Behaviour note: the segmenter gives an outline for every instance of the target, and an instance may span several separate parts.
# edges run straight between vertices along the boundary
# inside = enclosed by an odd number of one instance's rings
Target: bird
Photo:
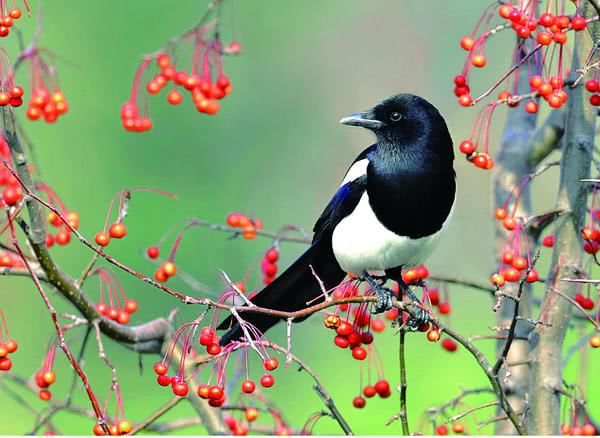
[[[453,167],[454,151],[451,135],[444,119],[436,107],[422,97],[402,93],[383,99],[368,111],[353,114],[340,120],[340,124],[365,128],[374,134],[376,141],[360,153],[348,168],[339,187],[314,225],[312,242],[309,248],[279,276],[249,300],[256,306],[290,312],[300,310],[325,299],[321,288],[334,289],[350,272],[370,285],[377,297],[372,313],[380,313],[392,307],[392,291],[384,285],[387,280],[396,281],[412,301],[419,301],[402,278],[403,270],[418,266],[432,253],[446,230],[453,214],[456,195],[456,175]],[[230,314],[217,329],[228,330],[220,339],[221,346],[243,338],[244,331],[237,320]],[[243,312],[244,324],[252,324],[261,334],[276,324],[280,318],[261,313]],[[420,313],[408,322],[413,330],[427,320],[428,313],[420,309]],[[306,317],[293,320],[300,323]]]

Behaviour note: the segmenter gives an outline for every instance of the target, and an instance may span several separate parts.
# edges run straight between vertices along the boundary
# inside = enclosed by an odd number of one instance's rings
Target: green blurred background
[[[163,46],[168,38],[190,27],[205,10],[205,1],[180,0],[176,2],[140,1],[78,2],[59,0],[44,2],[30,1],[35,17],[20,20],[28,42],[42,5],[44,28],[40,43],[56,54],[62,87],[72,111],[53,125],[24,122],[37,152],[43,177],[81,217],[81,230],[88,238],[101,228],[111,196],[123,187],[147,186],[178,194],[177,201],[142,192],[134,196],[130,207],[127,238],[109,245],[109,253],[131,266],[151,275],[152,267],[141,255],[175,222],[191,216],[222,223],[228,212],[239,211],[260,217],[269,231],[289,222],[310,229],[352,159],[373,140],[367,132],[337,124],[343,115],[367,108],[380,98],[398,92],[413,92],[429,98],[445,114],[456,143],[468,135],[475,113],[457,107],[450,83],[463,64],[463,53],[458,46],[458,38],[470,32],[484,5],[476,0],[423,2],[419,0],[327,1],[230,0],[225,2],[223,34],[241,40],[243,55],[226,60],[225,70],[233,82],[234,92],[222,102],[222,112],[213,118],[198,114],[187,98],[179,108],[166,105],[163,94],[150,100],[154,130],[140,135],[125,132],[120,126],[119,109],[128,96],[133,75],[141,56]],[[457,159],[459,200],[451,230],[428,265],[433,272],[486,281],[494,266],[489,175]],[[398,397],[370,401],[362,412],[350,406],[359,386],[359,365],[344,351],[334,348],[318,317],[294,329],[294,352],[317,370],[356,433],[398,435],[399,423],[386,428],[385,421],[398,411]],[[408,338],[409,419],[413,430],[431,433],[431,426],[418,426],[423,410],[457,395],[461,388],[486,386],[485,379],[472,358],[461,350],[451,355],[418,334]],[[38,369],[54,329],[35,287],[25,279],[3,278],[0,305],[7,315],[11,334],[22,346],[14,358],[14,372],[27,377]],[[217,269],[225,269],[233,278],[240,278],[270,242],[229,240],[222,234],[194,229],[184,241],[178,256],[179,266],[216,289],[220,286]],[[127,417],[137,422],[171,398],[170,391],[157,387],[150,368],[156,357],[142,357],[146,372],[140,375],[137,355],[106,339],[107,352],[118,367]],[[269,392],[294,427],[300,427],[312,412],[323,409],[307,375],[291,369],[276,371],[278,382]],[[494,320],[490,299],[477,292],[455,287],[449,289],[453,307],[450,323],[465,334],[485,333]],[[141,303],[132,323],[167,314],[178,303],[141,282],[118,272],[129,295]],[[35,420],[31,414],[3,391],[0,395],[0,434],[29,433]],[[480,90],[508,66],[512,35],[505,34],[490,44],[488,65],[475,81]],[[77,276],[92,254],[77,243],[51,250],[65,270]],[[98,396],[103,399],[109,387],[110,373],[98,358],[91,343],[84,367]],[[397,385],[397,339],[389,329],[377,340],[388,378]],[[71,434],[90,434],[93,421],[59,413],[56,424],[61,431]],[[72,376],[60,351],[56,360],[58,380],[52,391],[57,399],[63,399]],[[535,190],[538,209],[553,205],[555,176],[548,174]],[[299,244],[283,245],[282,266],[303,250]],[[323,418],[314,430],[319,433],[340,433],[335,422]],[[493,125],[492,145],[497,143],[505,114],[500,110]],[[194,411],[183,403],[164,419],[191,416]],[[6,383],[36,407],[43,406],[36,396]],[[197,315],[197,308],[179,306],[186,321]],[[51,297],[60,311],[72,311],[57,295]],[[71,347],[76,350],[82,331],[69,334]],[[493,352],[493,341],[478,342],[489,355]],[[284,341],[284,327],[273,331],[274,340]],[[88,282],[88,293],[97,298],[96,281]],[[592,373],[587,382],[598,391],[598,377]],[[78,391],[75,402],[86,407],[86,398]],[[189,434],[203,433],[200,426],[180,431]],[[575,359],[568,376],[575,377],[579,365]],[[185,292],[187,287],[176,278],[171,284]],[[10,55],[15,56],[14,40],[7,42]],[[17,74],[22,83],[28,79],[25,69]],[[600,407],[592,402],[590,409],[600,417]],[[598,369],[597,355],[589,370]],[[493,433],[489,426],[478,433]],[[468,430],[476,434],[472,420]]]

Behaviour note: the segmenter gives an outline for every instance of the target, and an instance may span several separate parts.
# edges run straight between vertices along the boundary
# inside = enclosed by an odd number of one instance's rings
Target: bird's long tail
[[[311,247],[304,253],[284,272],[250,300],[257,306],[276,310],[289,311],[297,311],[307,307],[307,303],[312,301],[311,305],[323,301],[321,287],[311,270],[311,266],[327,289],[333,288],[343,280],[346,274],[339,265],[333,253],[330,237],[313,243]],[[250,324],[263,333],[278,322],[280,318],[258,313],[241,312],[241,316]],[[231,315],[219,325],[218,330],[230,329],[220,338],[220,344],[225,345],[240,338],[243,334],[240,326]],[[298,318],[293,322],[300,322],[306,318]]]

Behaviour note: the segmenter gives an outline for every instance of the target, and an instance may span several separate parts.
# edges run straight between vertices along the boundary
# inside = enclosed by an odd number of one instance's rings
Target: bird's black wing
[[[327,289],[333,288],[343,280],[346,274],[341,268],[335,258],[332,247],[332,235],[336,225],[354,210],[366,189],[367,175],[362,175],[339,188],[315,224],[313,242],[310,248],[279,276],[250,300],[256,306],[285,311],[296,311],[307,307],[307,303],[316,304],[324,299],[319,284],[313,274],[313,269]],[[230,314],[217,328],[221,330],[230,328],[228,332],[223,335],[220,341],[222,346],[241,337],[243,333],[241,328]],[[249,313],[244,316],[245,321],[255,327],[258,331],[263,332],[267,330],[278,322],[279,318],[263,314]],[[296,318],[294,322],[299,322],[306,318]]]
[[[313,243],[326,236],[331,239],[331,234],[339,222],[351,213],[355,209],[366,190],[367,184],[367,176],[363,175],[341,186],[328,204],[315,224],[313,231],[314,232]]]

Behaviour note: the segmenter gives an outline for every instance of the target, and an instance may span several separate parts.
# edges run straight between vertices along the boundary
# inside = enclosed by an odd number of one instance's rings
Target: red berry
[[[458,100],[459,105],[465,107],[471,106],[473,103],[473,101],[470,95],[465,94],[465,95],[460,96]]]
[[[138,308],[138,304],[137,301],[128,299],[125,303],[124,308],[124,309],[127,313],[132,314],[136,312]]]
[[[19,19],[21,16],[21,10],[18,8],[14,8],[9,11],[9,16],[14,19]]]
[[[363,347],[357,346],[352,349],[352,355],[354,359],[362,361],[363,360],[367,357],[367,351]]]
[[[440,333],[439,330],[435,329],[432,329],[427,332],[427,337],[428,341],[432,342],[436,342],[439,341],[440,337]]]
[[[586,28],[587,26],[587,22],[585,18],[580,15],[575,15],[571,20],[571,28],[576,31],[582,30]]]
[[[152,259],[157,259],[160,254],[159,248],[155,246],[150,246],[152,247],[148,247],[147,252],[148,257]]]
[[[64,228],[60,230],[56,233],[55,239],[56,243],[61,246],[66,245],[71,241],[71,233],[68,229]]]
[[[104,247],[107,246],[110,242],[110,237],[108,233],[104,232],[97,232],[94,239],[97,245]]]
[[[271,387],[274,385],[275,381],[273,376],[269,374],[266,374],[262,376],[260,380],[261,386],[265,387],[266,388]]]
[[[117,321],[120,324],[125,325],[129,323],[130,321],[130,314],[123,310],[119,310],[118,312]]]
[[[11,187],[9,186],[4,189],[2,193],[2,197],[5,204],[9,206],[13,206],[17,204],[21,200],[23,195],[21,187]]]
[[[519,281],[521,273],[516,269],[512,267],[507,268],[502,274],[504,278],[507,282],[515,282]]]
[[[583,302],[582,300],[581,307],[582,307],[586,310],[590,310],[594,309],[595,305],[593,300],[587,297],[584,297]]]
[[[487,61],[485,55],[481,54],[477,54],[472,57],[471,62],[472,65],[478,68],[482,68],[486,65]]]
[[[505,209],[503,208],[497,208],[495,211],[495,215],[496,219],[500,220],[504,220],[507,216],[507,213]]]
[[[378,395],[379,394],[380,395],[390,391],[390,386],[388,381],[384,379],[380,379],[382,380],[377,381],[375,385],[375,389]]]
[[[544,237],[542,242],[543,246],[548,247],[553,247],[554,243],[554,239],[553,235],[549,235]]]
[[[372,319],[371,322],[371,329],[375,332],[380,332],[384,331],[386,326],[384,321],[380,319]]]
[[[526,112],[531,113],[529,114],[534,114],[538,112],[538,104],[534,101],[529,101],[525,104],[525,108]]]
[[[221,347],[218,343],[214,343],[214,342],[207,346],[206,350],[208,354],[213,356],[218,355],[221,351]]]
[[[599,86],[599,82],[595,80],[591,79],[585,82],[585,88],[590,92],[594,93],[598,91],[600,87]]]
[[[498,273],[494,274],[493,274],[491,278],[491,282],[494,286],[498,287],[502,287],[505,283],[505,277],[500,274],[496,274]]]
[[[168,366],[164,363],[162,362],[158,362],[156,363],[155,363],[153,368],[154,370],[157,375],[162,375],[166,374],[168,370]]]
[[[368,398],[370,398],[376,395],[377,393],[375,386],[369,385],[363,389],[363,395]]]
[[[127,231],[125,225],[121,222],[116,222],[118,223],[113,223],[109,228],[109,234],[111,238],[115,238],[119,239],[124,237],[127,233]]]
[[[454,433],[458,434],[462,434],[464,431],[464,426],[462,423],[458,422],[457,422],[453,424],[452,429]]]
[[[553,38],[554,42],[561,45],[566,43],[568,38],[566,33],[560,31],[553,34]]]
[[[342,321],[339,325],[336,330],[336,333],[342,336],[349,336],[354,330],[353,325],[346,321]]]
[[[174,89],[167,94],[167,102],[172,105],[178,105],[182,103],[183,97],[181,93],[178,90]]]
[[[187,396],[189,389],[188,385],[184,382],[180,382],[175,384],[172,388],[173,393],[178,396],[183,397]]]
[[[535,269],[531,269],[529,273],[527,274],[526,278],[526,282],[529,283],[533,283],[539,280],[539,275]]]
[[[551,44],[553,40],[553,37],[551,33],[543,31],[542,31],[537,34],[537,35],[536,39],[538,43],[545,46]]]
[[[528,263],[526,259],[523,257],[519,256],[514,258],[512,262],[512,266],[516,269],[521,271],[527,268],[528,267]]]
[[[224,392],[222,388],[218,386],[213,386],[209,388],[208,393],[208,397],[213,400],[217,400],[223,398],[224,394]]]
[[[18,345],[16,341],[12,340],[7,340],[4,345],[8,353],[13,353],[17,351],[18,347]]]
[[[449,430],[447,426],[445,425],[439,425],[436,429],[436,434],[439,435],[443,436],[448,435]]]
[[[200,398],[204,399],[208,399],[209,397],[209,392],[211,387],[205,384],[202,384],[198,386],[197,390],[197,394]]]
[[[517,220],[513,217],[508,217],[503,220],[503,226],[505,229],[510,231],[515,229],[517,225]]]
[[[470,141],[469,140],[465,140],[460,143],[459,149],[463,154],[468,155],[472,154],[476,149],[476,145]]]
[[[12,367],[12,361],[10,358],[6,357],[0,359],[0,371],[9,371]]]
[[[372,343],[374,340],[373,334],[369,332],[363,332],[361,335],[361,340],[362,344],[368,345]]]
[[[442,348],[443,348],[447,351],[452,352],[456,351],[458,347],[457,343],[453,340],[449,338],[445,338],[441,343]]]
[[[273,357],[270,357],[264,361],[264,366],[266,370],[271,371],[275,370],[278,366],[278,363],[277,359]]]
[[[537,90],[544,82],[544,81],[541,76],[537,75],[534,75],[530,77],[529,82],[530,87],[534,90]]]
[[[440,298],[439,291],[436,289],[429,289],[427,293],[431,304],[435,306],[439,304],[440,300]]]
[[[454,84],[457,86],[464,86],[467,84],[467,80],[465,75],[460,74],[454,77]]]
[[[156,378],[156,380],[160,386],[169,386],[171,383],[171,378],[165,374],[159,374]]]
[[[269,263],[273,264],[277,262],[279,257],[279,253],[277,249],[275,248],[271,248],[265,253],[265,258]]]
[[[360,409],[365,407],[366,405],[366,400],[362,397],[358,396],[353,399],[353,406],[356,408]]]
[[[589,254],[593,254],[597,253],[599,249],[599,245],[598,242],[594,241],[592,242],[585,242],[583,248],[585,252]]]
[[[582,426],[582,435],[585,436],[595,436],[597,433],[595,426],[589,423],[587,423]]]
[[[513,8],[512,6],[507,4],[504,4],[499,7],[498,12],[501,17],[507,19],[510,17],[512,10],[513,12]]]
[[[254,382],[250,380],[247,380],[242,383],[241,388],[242,392],[247,393],[253,393],[255,390],[256,386]]]
[[[555,22],[555,16],[549,13],[543,13],[539,18],[539,24],[545,27],[548,27],[552,26]]]
[[[460,45],[464,50],[469,51],[472,49],[475,44],[475,41],[473,37],[469,36],[466,36],[460,39]]]
[[[450,314],[451,312],[451,308],[450,303],[446,302],[444,302],[439,304],[438,309],[440,314]]]

